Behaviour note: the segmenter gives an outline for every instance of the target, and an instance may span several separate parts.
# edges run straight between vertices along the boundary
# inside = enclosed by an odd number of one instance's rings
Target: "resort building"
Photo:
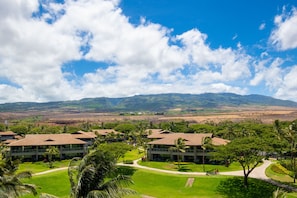
[[[47,148],[51,146],[57,147],[59,150],[59,158],[62,159],[70,158],[80,156],[82,156],[87,153],[87,149],[88,143],[85,141],[76,138],[75,135],[67,134],[30,134],[19,140],[14,141],[8,144],[9,150],[9,155],[14,158],[20,158],[26,161],[36,161],[44,159],[44,154]]]
[[[21,136],[20,136],[15,133],[11,131],[3,131],[5,132],[0,132],[0,142],[5,143],[3,144],[7,144],[11,142],[21,138]]]
[[[230,141],[220,138],[214,137],[212,133],[174,133],[169,131],[165,131],[153,129],[154,130],[149,130],[150,135],[146,136],[151,140],[148,144],[147,155],[147,159],[153,161],[163,161],[168,160],[177,161],[179,155],[183,161],[194,162],[198,163],[202,162],[202,158],[209,156],[208,150],[204,150],[202,147],[206,139],[209,139],[209,143],[216,146],[221,145],[225,145]],[[186,147],[185,152],[181,152],[177,150],[173,149],[178,138],[182,138]]]
[[[44,154],[49,147],[53,146],[59,149],[59,154],[58,158],[62,159],[66,159],[74,157],[81,157],[87,153],[88,146],[92,145],[98,136],[108,137],[110,135],[119,135],[120,133],[113,130],[105,129],[100,129],[89,132],[79,131],[69,134],[29,134],[23,137],[15,138],[19,136],[13,132],[1,132],[2,136],[1,137],[3,142],[7,144],[9,151],[8,155],[14,158],[19,158],[25,161],[35,161],[42,160],[45,158]]]

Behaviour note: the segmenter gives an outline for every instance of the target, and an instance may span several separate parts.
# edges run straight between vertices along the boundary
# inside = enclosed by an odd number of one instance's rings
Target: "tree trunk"
[[[203,162],[203,172],[205,172],[205,150],[203,149],[202,164]]]
[[[294,155],[293,163],[294,161],[293,165],[294,177],[294,185],[296,182],[296,159]]]
[[[248,187],[248,175],[244,175],[244,185],[247,189]]]

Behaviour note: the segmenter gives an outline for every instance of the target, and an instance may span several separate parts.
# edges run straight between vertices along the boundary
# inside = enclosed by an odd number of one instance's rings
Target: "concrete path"
[[[272,162],[268,160],[264,160],[262,165],[258,167],[255,168],[249,176],[249,177],[264,180],[275,185],[286,189],[289,191],[293,191],[297,192],[297,188],[284,184],[282,184],[276,181],[272,180],[266,176],[265,171],[268,166],[272,164]],[[143,169],[159,172],[173,174],[196,176],[206,175],[206,173],[204,172],[183,172],[166,170],[148,167],[139,165],[138,162],[140,159],[133,161],[133,164],[126,164],[120,163],[117,165],[128,166]],[[240,176],[243,176],[243,170],[239,171],[221,172],[217,174],[219,175]],[[33,174],[34,176],[37,175],[41,175],[57,171],[64,170],[68,169],[68,167],[64,167],[60,168],[57,168]],[[153,197],[146,196],[142,196],[145,198],[151,198]]]
[[[46,174],[53,172],[60,171],[61,170],[65,170],[69,168],[67,167],[63,167],[61,168],[56,168],[41,172],[33,174],[33,176],[41,175]]]
[[[266,168],[272,164],[272,162],[268,160],[264,160],[262,165],[257,167],[250,173],[249,177],[254,178],[265,180],[270,179],[266,176],[265,172]],[[241,171],[224,172],[221,172],[220,175],[228,175],[239,176],[243,176],[244,174],[243,175],[243,170],[239,170]]]
[[[206,175],[206,173],[204,172],[185,172],[166,170],[142,166],[137,163],[142,159],[138,159],[133,161],[133,164],[127,164],[119,163],[118,165],[128,166],[137,168],[149,170],[159,172],[172,174],[187,175],[191,175],[195,176],[196,175],[200,176],[202,175]],[[270,179],[266,176],[265,171],[266,169],[272,162],[268,160],[264,160],[264,163],[260,166],[255,168],[252,172],[249,177],[265,180]],[[219,175],[224,175],[239,176],[243,176],[243,170],[239,170],[241,171],[220,172]],[[52,169],[45,171],[33,174],[34,175],[41,175],[57,171],[64,170],[68,169],[68,167],[61,167],[63,168],[58,168]]]
[[[173,171],[160,169],[143,166],[139,165],[138,162],[140,159],[133,161],[133,164],[127,164],[119,163],[119,165],[131,166],[132,167],[144,169],[153,171],[167,173],[171,174],[188,175],[194,175],[192,176],[199,175],[206,175],[206,173],[204,172],[187,172]],[[272,162],[268,160],[264,160],[264,163],[260,166],[255,168],[252,172],[249,177],[266,180],[264,179],[270,179],[266,176],[265,171],[266,169]],[[223,172],[217,173],[220,175],[242,176],[243,176],[243,170],[238,171]]]

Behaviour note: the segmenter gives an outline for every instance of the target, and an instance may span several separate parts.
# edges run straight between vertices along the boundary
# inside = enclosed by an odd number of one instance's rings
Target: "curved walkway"
[[[272,180],[266,176],[265,171],[268,166],[272,164],[272,162],[268,160],[264,160],[262,165],[258,167],[256,167],[248,177],[264,180],[275,185],[286,189],[290,191],[294,191],[297,192],[297,188],[288,185],[282,184],[276,181]],[[138,162],[142,159],[138,159],[133,161],[133,164],[128,164],[118,163],[118,165],[127,166],[143,169],[159,172],[173,174],[186,175],[197,176],[206,175],[206,173],[204,172],[183,172],[166,170],[148,167],[139,165]],[[240,176],[243,176],[243,170],[239,170],[241,171],[220,172],[218,175]],[[33,174],[34,175],[41,175],[57,171],[64,170],[68,169],[68,167],[64,167],[60,168],[57,168],[37,173]]]
[[[206,175],[206,173],[204,172],[185,172],[175,171],[160,169],[144,166],[139,165],[138,162],[142,159],[138,159],[133,161],[133,164],[126,164],[120,163],[117,165],[128,166],[143,169],[159,172],[172,174],[187,175]],[[266,176],[265,171],[266,169],[272,162],[268,160],[264,160],[264,163],[260,166],[255,168],[252,172],[249,177],[265,180],[270,179]],[[238,171],[222,172],[219,173],[219,175],[241,176],[243,176],[243,171],[241,170]],[[61,167],[63,168],[58,168],[52,169],[45,171],[33,174],[34,175],[41,175],[57,171],[61,170],[65,170],[69,168],[67,167]]]
[[[294,187],[289,185],[283,184],[273,180],[266,176],[265,172],[266,168],[272,164],[272,162],[268,160],[264,160],[262,165],[257,167],[250,173],[249,177],[258,179],[263,180],[277,186],[285,189],[289,191],[292,191],[297,192],[297,188]],[[140,159],[133,161],[133,164],[127,164],[119,163],[119,165],[123,165],[128,166],[139,168],[149,170],[166,173],[184,175],[198,176],[199,175],[206,175],[206,173],[204,172],[183,172],[166,170],[148,167],[139,165],[138,162]],[[243,170],[239,170],[241,171],[220,172],[218,175],[240,176],[244,176]]]
[[[153,171],[167,173],[171,174],[188,175],[193,175],[191,176],[200,175],[206,175],[206,173],[204,172],[185,172],[166,170],[148,167],[146,166],[142,166],[138,164],[138,161],[140,161],[140,159],[133,161],[133,164],[127,164],[119,163],[119,165],[121,165],[139,168]],[[255,168],[251,174],[250,173],[250,177],[264,180],[269,179],[266,175],[265,172],[266,169],[272,162],[268,160],[264,160],[264,163],[260,166]],[[242,176],[243,176],[243,171],[241,170],[239,171],[221,172],[218,174],[221,175]]]

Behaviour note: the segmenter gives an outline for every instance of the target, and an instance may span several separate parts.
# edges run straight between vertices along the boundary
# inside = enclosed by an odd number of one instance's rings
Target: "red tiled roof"
[[[18,135],[12,131],[6,131],[4,132],[0,132],[0,136],[11,136]]]
[[[171,133],[174,133],[166,130],[158,129],[149,129],[147,130],[146,131],[148,135],[147,137],[150,139],[158,139],[162,138]]]
[[[93,132],[87,132],[81,131],[77,131],[77,132],[70,134],[72,135],[76,138],[81,139],[93,139],[97,137],[97,135]]]
[[[97,129],[92,131],[94,132],[94,133],[99,135],[106,136],[106,135],[111,133],[118,134],[123,134],[120,132],[116,131],[112,129]]]
[[[86,142],[75,138],[73,135],[69,134],[28,134],[30,135],[26,135],[24,138],[10,143],[8,146],[40,146],[45,145],[43,146],[50,145],[59,145],[78,144],[86,144]]]
[[[149,142],[148,144],[155,145],[175,145],[175,141],[179,138],[183,138],[185,141],[185,145],[190,146],[201,146],[203,142],[203,138],[208,137],[212,138],[212,141],[214,145],[224,145],[228,143],[228,140],[226,140],[219,138],[215,138],[211,136],[213,136],[212,133],[200,133],[196,134],[192,133],[171,133],[165,135],[160,139]]]

